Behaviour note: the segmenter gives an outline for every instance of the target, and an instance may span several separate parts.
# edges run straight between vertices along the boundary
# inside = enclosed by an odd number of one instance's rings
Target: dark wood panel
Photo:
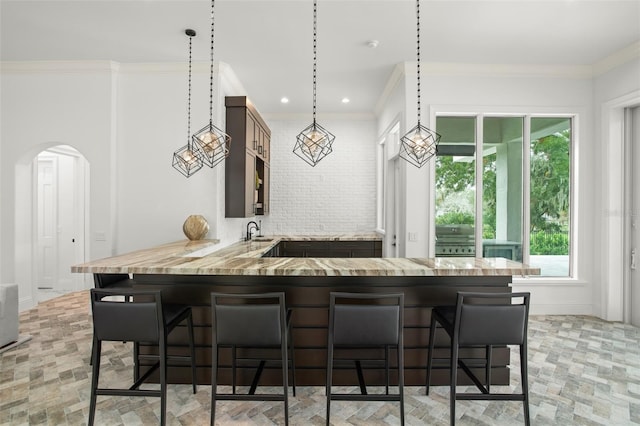
[[[295,350],[298,385],[325,385],[325,375],[329,292],[334,291],[389,293],[402,291],[405,295],[405,328],[404,332],[405,380],[408,386],[424,386],[431,310],[432,306],[454,304],[457,292],[466,290],[500,292],[510,291],[510,277],[293,277],[136,275],[136,286],[162,289],[164,302],[191,304],[193,308],[197,354],[198,382],[204,384],[210,382],[211,333],[210,293],[214,291],[225,293],[254,293],[284,290],[288,308],[292,309],[292,331]],[[436,337],[434,385],[446,385],[448,381],[449,338],[442,329],[438,329]],[[493,350],[493,384],[508,384],[509,349],[504,347]],[[179,327],[170,337],[171,350],[185,353],[187,341],[186,327]],[[189,383],[189,368],[171,367],[169,377],[172,382]],[[383,372],[376,368],[365,368],[365,376],[369,385],[383,384]],[[278,366],[265,371],[261,384],[279,384],[282,378]],[[356,385],[356,378],[347,367],[336,376],[336,384]],[[461,356],[469,358],[483,358],[484,348],[464,349]],[[253,376],[252,369],[248,368],[238,378],[238,384],[248,384]],[[221,349],[220,356],[224,366],[230,363],[228,349]],[[226,368],[220,368],[221,383],[231,383]],[[366,355],[353,351],[337,353],[350,357]],[[468,379],[461,373],[460,383],[468,384]],[[373,356],[380,356],[381,350],[373,350]],[[395,352],[392,351],[392,365],[395,365]]]

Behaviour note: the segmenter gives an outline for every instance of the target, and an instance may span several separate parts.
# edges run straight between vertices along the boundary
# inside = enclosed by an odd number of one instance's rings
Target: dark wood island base
[[[368,277],[346,276],[325,277],[257,276],[204,276],[135,274],[136,286],[147,288],[162,289],[164,302],[191,304],[193,308],[197,354],[198,384],[209,384],[211,375],[211,327],[210,292],[235,293],[285,292],[287,308],[292,309],[292,330],[295,347],[296,375],[297,385],[324,386],[325,380],[329,293],[333,291],[389,293],[405,292],[404,344],[405,348],[405,384],[411,386],[425,386],[431,306],[455,304],[456,292],[464,291],[510,292],[511,276],[405,277]],[[448,359],[448,336],[441,329],[437,335],[436,363],[433,378],[433,385],[447,385],[449,380]],[[492,377],[494,384],[509,384],[509,347],[494,348]],[[384,371],[381,366],[363,364],[366,385],[384,385]],[[345,364],[334,380],[335,385],[358,385],[356,371],[352,364]],[[221,349],[220,384],[231,384],[230,349]],[[188,367],[171,367],[168,380],[174,383],[190,383],[190,372]],[[278,385],[281,381],[281,372],[267,365],[260,381],[262,385]],[[170,338],[171,351],[186,352],[186,328]],[[254,368],[238,369],[238,385],[250,385],[255,372]],[[484,349],[467,350],[465,357],[484,357]],[[350,359],[358,358],[354,350],[349,354],[344,352],[340,355]],[[392,383],[396,382],[394,367],[392,363]],[[383,358],[380,350],[374,358]],[[393,352],[390,360],[396,360]],[[365,355],[371,358],[371,351]],[[467,376],[461,374],[461,380]]]

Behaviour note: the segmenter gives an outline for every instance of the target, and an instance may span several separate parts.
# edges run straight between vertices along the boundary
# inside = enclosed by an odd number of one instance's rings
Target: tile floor
[[[618,323],[611,323],[584,316],[537,316],[530,319],[529,358],[532,425],[623,425],[640,424],[640,328]],[[21,314],[21,333],[33,336],[32,340],[0,355],[0,425],[81,425],[87,422],[91,371],[88,364],[92,334],[88,293],[84,291],[49,300]],[[99,397],[96,423],[100,425],[137,425],[158,424],[160,400],[152,398]],[[210,407],[210,386],[201,385],[196,395],[191,394],[190,385],[169,385],[167,423],[173,425],[204,425],[209,423]],[[448,425],[448,387],[435,387],[429,397],[424,396],[424,387],[406,388],[406,422],[410,425]],[[523,425],[522,404],[517,402],[457,402],[458,425]],[[253,402],[249,403],[219,402],[217,425],[261,425],[284,424],[281,403]],[[374,425],[399,424],[397,403],[332,403],[332,423],[338,425]],[[325,421],[325,404],[324,389],[320,387],[301,387],[296,398],[290,397],[290,425],[322,425]],[[101,384],[121,383],[130,379],[132,362],[129,344],[116,343],[105,347],[102,360]],[[519,390],[519,378],[514,373],[510,389]],[[517,353],[512,359],[517,366]]]

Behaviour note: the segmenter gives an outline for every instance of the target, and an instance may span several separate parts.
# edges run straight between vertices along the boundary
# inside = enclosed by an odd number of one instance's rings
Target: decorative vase
[[[201,215],[190,215],[185,221],[183,225],[183,231],[189,240],[198,240],[202,239],[206,236],[209,231],[209,225],[205,218]]]

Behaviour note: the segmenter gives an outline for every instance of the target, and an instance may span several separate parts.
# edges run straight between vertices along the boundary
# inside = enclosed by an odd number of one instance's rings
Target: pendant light
[[[184,32],[189,38],[189,56],[188,79],[188,92],[187,125],[187,144],[173,153],[173,167],[176,169],[186,177],[189,177],[202,168],[203,163],[198,153],[194,151],[191,142],[190,122],[191,92],[192,45],[192,38],[197,34],[193,29],[188,29]]]
[[[210,43],[210,98],[209,105],[210,119],[208,124],[193,135],[193,145],[204,163],[209,167],[213,167],[224,160],[229,154],[229,146],[232,138],[213,124],[213,80],[214,58],[214,0],[211,0],[211,12],[210,16],[211,20]]]
[[[427,162],[437,153],[437,146],[442,136],[434,131],[429,129],[421,124],[420,73],[420,0],[416,0],[417,24],[417,125],[401,138],[401,143],[399,156],[420,169]]]
[[[317,71],[317,0],[314,0],[313,7],[313,122],[299,134],[297,136],[297,140],[293,152],[310,165],[314,166],[332,151],[332,146],[335,136],[319,125],[316,121],[316,93]]]

